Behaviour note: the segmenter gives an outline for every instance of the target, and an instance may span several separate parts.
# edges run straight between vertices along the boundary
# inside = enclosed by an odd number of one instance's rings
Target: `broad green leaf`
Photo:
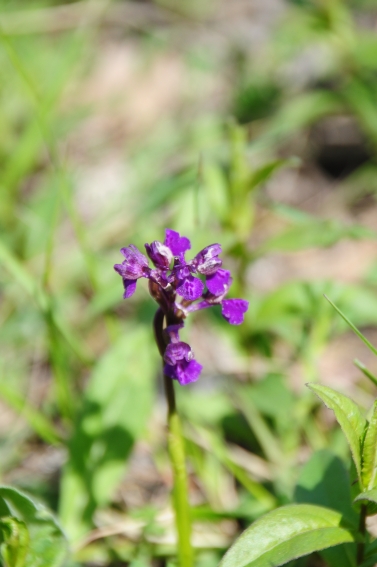
[[[341,459],[327,450],[321,450],[314,453],[301,470],[297,483],[294,495],[295,502],[301,503],[316,504],[339,511],[347,520],[351,524],[358,526],[358,516],[352,506],[349,474],[344,464]]]
[[[377,563],[377,554],[373,554],[373,555],[367,557],[367,559],[359,566],[362,567],[376,567]]]
[[[73,436],[69,443],[70,458],[63,473],[61,490],[60,511],[63,524],[73,537],[80,537],[91,527],[95,509],[107,503],[116,489],[125,469],[127,459],[135,441],[143,431],[151,412],[154,389],[153,378],[157,375],[160,365],[151,330],[143,326],[136,326],[127,328],[124,335],[99,361],[92,374],[85,393],[82,412],[78,419]]]
[[[7,567],[24,567],[26,561],[30,540],[28,529],[25,523],[13,517],[4,517],[0,519],[0,529],[2,533],[3,542],[0,547],[2,556]]]
[[[355,464],[359,479],[361,483],[361,444],[366,424],[366,420],[362,415],[358,406],[349,398],[341,394],[326,386],[311,383],[307,385],[324,403],[330,409],[334,411],[336,419],[340,425],[349,445]]]
[[[373,502],[377,504],[377,488],[373,488],[373,489],[365,491],[359,494],[354,500],[356,502],[366,500]]]
[[[377,489],[375,488],[374,488],[370,490],[367,490],[359,494],[354,500],[354,502],[363,502],[367,504],[367,515],[375,515],[377,512]]]
[[[377,401],[374,401],[373,412],[370,421],[367,426],[364,440],[362,448],[362,483],[365,488],[369,490],[374,489],[376,484],[377,462]]]
[[[10,564],[9,567],[59,567],[64,564],[68,551],[67,542],[61,529],[54,517],[46,508],[15,488],[0,485],[0,516],[12,517],[17,519],[19,524],[8,525],[13,532],[13,536],[18,538],[19,544],[27,548],[24,563],[21,562],[24,551],[20,548],[17,553],[19,563]],[[8,547],[7,552],[9,557],[16,558],[16,550]],[[5,541],[7,545],[10,540],[14,541],[8,532],[8,541],[5,533]],[[28,543],[25,530],[22,525],[26,526],[30,538]],[[4,527],[0,526],[4,532]]]
[[[352,533],[342,525],[342,515],[338,512],[323,507],[303,504],[285,506],[270,512],[252,524],[235,542],[220,562],[219,567],[277,567],[295,559],[326,548],[355,540]]]
[[[347,521],[357,529],[359,518],[352,505],[349,474],[340,458],[325,449],[313,454],[301,471],[295,491],[294,499],[298,502],[320,505],[339,511]],[[356,553],[354,544],[348,543],[322,551],[321,554],[331,567],[354,567]]]

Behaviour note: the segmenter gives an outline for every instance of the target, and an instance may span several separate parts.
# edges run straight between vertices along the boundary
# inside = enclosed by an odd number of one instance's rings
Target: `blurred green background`
[[[346,446],[331,417],[304,386],[307,381],[319,381],[349,394],[366,409],[375,395],[373,387],[351,361],[356,357],[377,373],[377,363],[322,296],[325,292],[372,341],[377,341],[377,248],[376,244],[377,136],[377,6],[375,1],[297,0],[191,0],[85,0],[63,4],[59,1],[1,0],[0,7],[0,470],[1,482],[24,489],[55,511],[68,535],[72,549],[72,565],[174,566],[173,521],[169,498],[172,480],[165,445],[165,413],[158,359],[151,324],[156,307],[142,282],[133,298],[124,303],[120,278],[113,270],[121,247],[164,239],[164,228],[172,228],[191,238],[193,254],[213,241],[223,244],[224,266],[234,273],[231,296],[249,299],[250,308],[243,326],[231,329],[215,309],[190,317],[183,340],[189,341],[204,369],[200,382],[176,392],[185,423],[197,567],[213,567],[241,529],[267,511],[297,498],[300,470],[312,453],[328,447],[349,465]],[[296,565],[326,565],[320,557],[296,561]]]

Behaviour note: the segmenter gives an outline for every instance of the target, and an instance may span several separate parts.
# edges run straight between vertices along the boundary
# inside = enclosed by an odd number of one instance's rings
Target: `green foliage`
[[[377,402],[375,402],[373,408],[373,412],[367,426],[364,438],[362,452],[362,484],[367,490],[371,490],[376,487],[377,460]]]
[[[64,565],[67,557],[68,548],[66,539],[56,520],[46,508],[15,488],[0,486],[0,510],[1,514],[0,527],[3,539],[1,546],[1,553],[7,567],[59,567]]]
[[[348,442],[357,471],[360,484],[363,485],[361,450],[363,442],[366,424],[366,420],[362,415],[359,408],[350,398],[339,393],[328,387],[317,384],[308,384],[308,386],[325,404],[329,409],[333,410],[336,418]]]
[[[61,488],[61,504],[60,515],[64,526],[72,537],[83,536],[90,527],[95,509],[106,504],[112,496],[124,472],[125,464],[135,442],[144,432],[151,410],[153,397],[153,389],[152,382],[158,365],[157,350],[145,356],[141,354],[151,340],[151,331],[141,326],[137,328],[130,328],[96,364],[86,390],[84,403],[72,436],[68,444],[70,458],[63,473]]]
[[[1,400],[0,447],[1,476],[33,493],[30,499],[15,488],[0,488],[1,561],[9,567],[64,565],[67,544],[57,523],[39,502],[46,501],[58,514],[74,550],[67,565],[148,565],[155,561],[175,566],[176,550],[169,517],[170,468],[167,462],[164,409],[158,393],[159,361],[150,328],[155,306],[140,283],[133,299],[123,303],[120,279],[112,270],[121,246],[161,239],[167,225],[192,238],[193,252],[213,241],[223,244],[224,266],[233,269],[232,297],[246,297],[251,303],[245,324],[230,333],[215,308],[201,313],[183,340],[196,339],[195,351],[205,370],[201,383],[179,390],[178,406],[182,414],[193,508],[196,567],[216,565],[241,526],[251,524],[220,565],[268,566],[286,563],[301,567],[312,559],[295,559],[317,551],[329,567],[375,566],[377,541],[366,535],[364,560],[355,561],[363,536],[357,533],[361,512],[376,513],[376,408],[368,413],[376,383],[374,363],[355,361],[361,379],[350,387],[358,403],[326,386],[311,383],[303,393],[303,382],[323,381],[324,359],[338,348],[350,327],[374,355],[373,332],[377,321],[376,270],[363,265],[370,260],[360,254],[360,273],[353,273],[354,257],[339,278],[329,278],[326,271],[333,258],[369,241],[371,252],[377,234],[365,213],[373,209],[376,191],[377,111],[376,34],[359,23],[373,20],[374,2],[354,2],[291,0],[276,26],[269,14],[265,41],[245,45],[237,30],[248,26],[249,14],[217,3],[161,1],[143,3],[18,0],[3,2],[0,12],[0,396]],[[319,159],[316,132],[333,119],[348,120],[353,126],[351,145],[366,161],[348,176],[351,159],[341,153],[351,140],[340,139],[342,173],[329,184]],[[321,258],[314,278],[289,273],[292,265],[311,262]],[[334,412],[341,429],[321,418],[313,392]],[[348,442],[354,462],[349,471]],[[306,196],[308,180],[314,192]]]
[[[2,531],[3,542],[1,545],[1,554],[7,566],[12,567],[24,567],[27,557],[30,540],[28,529],[25,523],[13,517],[3,517],[0,521],[0,528]]]
[[[352,542],[354,538],[351,531],[341,526],[342,515],[332,510],[318,506],[300,504],[296,505],[284,506],[271,512],[255,522],[245,531],[225,555],[219,567],[268,567],[272,564],[277,567],[297,558],[322,549],[348,542]]]
[[[295,490],[294,499],[300,503],[308,503],[320,505],[339,511],[343,516],[345,522],[355,530],[358,526],[358,517],[352,505],[349,474],[343,462],[337,457],[327,450],[322,450],[313,454],[301,471]],[[348,543],[321,551],[321,555],[331,567],[355,567],[356,548],[354,544]]]

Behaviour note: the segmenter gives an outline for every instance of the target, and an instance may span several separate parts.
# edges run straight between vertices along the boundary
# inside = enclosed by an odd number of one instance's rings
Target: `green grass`
[[[355,13],[340,3],[296,2],[263,48],[264,64],[245,49],[237,63],[231,40],[225,42],[222,50],[198,48],[194,39],[201,17],[210,28],[218,8],[215,2],[206,15],[186,8],[180,16],[164,3],[137,3],[145,19],[134,27],[117,22],[128,2],[68,3],[66,9],[74,21],[78,8],[93,17],[56,31],[58,2],[2,2],[0,18],[0,397],[5,420],[0,420],[0,481],[24,489],[54,510],[71,540],[74,565],[149,565],[153,556],[159,565],[174,565],[169,504],[170,471],[167,458],[157,353],[152,334],[153,301],[141,283],[135,296],[123,303],[121,282],[111,267],[120,260],[119,247],[163,239],[166,226],[190,237],[195,251],[214,241],[223,244],[225,262],[234,272],[232,295],[250,300],[250,310],[244,325],[230,330],[217,314],[202,312],[186,331],[202,352],[210,352],[199,384],[178,392],[187,443],[198,567],[215,565],[238,532],[268,510],[291,501],[303,457],[325,446],[349,462],[345,445],[319,413],[317,400],[302,387],[307,380],[321,381],[321,355],[348,330],[323,297],[324,292],[357,327],[375,329],[377,321],[377,294],[366,278],[332,279],[321,273],[315,279],[290,277],[264,289],[253,289],[249,273],[274,257],[285,259],[342,244],[375,240],[376,232],[348,208],[348,216],[316,213],[295,197],[293,206],[266,190],[266,184],[301,175],[315,160],[309,151],[297,152],[323,116],[350,115],[361,132],[372,158],[355,173],[372,172],[357,195],[356,205],[368,199],[374,208],[374,177],[377,133],[375,35],[357,27]],[[294,63],[300,52],[322,45],[330,64],[319,69],[313,80],[293,86],[281,70]],[[360,374],[352,388],[367,405],[373,397],[369,381]],[[346,210],[352,179],[335,181],[339,202]],[[170,23],[155,25],[152,12]],[[368,358],[357,365],[363,374],[369,365]],[[52,466],[43,466],[45,453],[50,455]],[[180,25],[188,40],[179,42]],[[356,353],[346,352],[350,366]]]

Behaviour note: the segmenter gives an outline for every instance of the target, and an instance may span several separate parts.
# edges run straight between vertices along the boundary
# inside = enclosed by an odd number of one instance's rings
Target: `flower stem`
[[[362,541],[357,544],[357,564],[358,566],[362,564],[364,559],[365,547],[366,522],[367,509],[367,505],[362,505],[360,509],[359,528],[359,533],[362,537]]]
[[[167,414],[168,432],[168,449],[173,472],[173,502],[178,539],[178,554],[180,567],[193,567],[193,552],[191,544],[191,526],[190,509],[188,499],[188,493],[184,443],[179,415],[177,411],[175,399],[174,384],[172,379],[164,375],[164,384],[168,410]],[[157,345],[162,358],[166,347],[163,334],[164,311],[160,308],[156,313],[154,321],[154,328]]]

